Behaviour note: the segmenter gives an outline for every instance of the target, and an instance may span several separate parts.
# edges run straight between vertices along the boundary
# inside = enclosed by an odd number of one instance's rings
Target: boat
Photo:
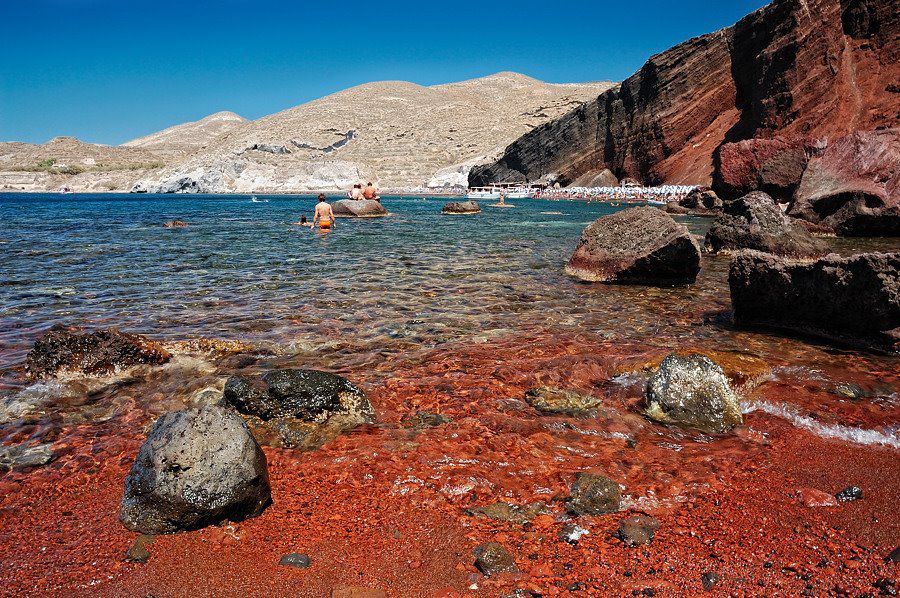
[[[499,200],[501,196],[501,191],[499,188],[491,186],[492,187],[478,187],[470,188],[467,193],[465,199],[475,200],[479,199],[484,200],[490,199],[495,200]]]
[[[474,187],[469,189],[465,199],[478,200],[476,199],[488,200],[486,199],[498,200],[502,198],[507,199],[529,199],[534,198],[540,188],[530,185],[518,183],[500,183],[482,187]]]

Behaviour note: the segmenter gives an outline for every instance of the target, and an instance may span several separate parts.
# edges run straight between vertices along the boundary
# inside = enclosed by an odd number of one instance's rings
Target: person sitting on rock
[[[319,194],[318,199],[318,203],[315,209],[315,212],[311,228],[314,229],[318,220],[319,229],[324,230],[329,230],[335,227],[334,223],[335,219],[331,205],[326,202],[326,198],[324,194]]]
[[[355,200],[363,200],[363,192],[361,184],[354,184],[350,194],[350,199]]]
[[[379,201],[380,199],[374,186],[372,182],[368,182],[366,187],[363,190],[363,198],[367,200],[374,200]]]

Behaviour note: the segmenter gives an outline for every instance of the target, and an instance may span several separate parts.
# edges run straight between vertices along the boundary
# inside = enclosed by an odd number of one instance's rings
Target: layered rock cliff
[[[689,40],[652,58],[632,77],[577,109],[524,135],[506,149],[500,160],[472,169],[469,184],[523,180],[556,180],[564,184],[609,167],[617,177],[631,176],[646,182],[710,184],[717,150],[723,143],[774,135],[839,136],[855,130],[897,125],[900,120],[900,0],[776,0],[731,27]]]

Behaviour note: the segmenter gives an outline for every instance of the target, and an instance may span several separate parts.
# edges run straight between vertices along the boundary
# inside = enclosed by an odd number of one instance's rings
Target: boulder
[[[570,495],[566,502],[567,511],[571,514],[576,516],[591,515],[600,515],[619,511],[621,504],[621,493],[618,483],[602,475],[585,472],[578,472],[570,490]]]
[[[163,415],[156,423],[140,450],[126,479],[120,514],[121,521],[131,530],[149,534],[168,533],[197,529],[226,520],[236,521],[259,515],[271,501],[266,457],[240,417],[228,408],[207,406],[197,409],[188,409]]]
[[[804,173],[789,213],[794,216],[832,227],[840,236],[900,236],[900,128],[857,132],[830,142],[821,155],[811,158]]]
[[[357,200],[345,199],[334,202],[332,206],[333,211],[336,217],[346,217],[367,218],[387,216],[388,212],[383,206],[380,201],[370,200]]]
[[[545,387],[538,387],[526,391],[525,401],[539,412],[546,415],[584,415],[602,405],[602,400],[592,396],[555,388]]]
[[[519,572],[514,559],[505,547],[496,542],[489,542],[475,548],[473,551],[475,558],[475,566],[487,577],[506,572],[512,573]]]
[[[700,216],[712,216],[717,214],[721,211],[723,204],[715,192],[706,187],[698,187],[679,200],[668,202],[666,206],[666,212],[673,214],[688,214]]]
[[[753,191],[762,191],[784,201],[790,200],[799,184],[810,157],[821,151],[825,143],[809,137],[779,137],[769,139],[749,139],[733,143],[724,143],[715,156],[715,168],[713,176],[713,190],[726,201],[735,200]]]
[[[700,268],[700,249],[698,244],[685,226],[675,222],[671,217],[660,210],[652,207],[633,207],[598,219],[584,230],[577,247],[566,267],[566,273],[583,281],[596,282],[665,285],[690,283],[694,281]]]
[[[659,368],[651,376],[647,384],[645,412],[648,417],[659,422],[697,429],[707,433],[723,433],[742,423],[740,404],[722,368],[705,356],[697,354],[684,355],[670,354],[662,362]]]
[[[258,378],[233,376],[226,381],[223,395],[224,401],[243,415],[256,436],[263,444],[308,450],[315,449],[340,434],[363,424],[375,423],[375,413],[366,395],[346,379],[330,373],[312,370],[273,370]]]
[[[46,378],[63,373],[76,373],[88,375],[107,375],[118,369],[143,364],[161,364],[170,360],[170,354],[158,343],[143,336],[121,332],[116,329],[106,329],[93,331],[76,327],[56,325],[43,337],[35,343],[26,360],[26,372],[31,379]]]
[[[812,263],[784,258],[754,251],[743,251],[735,256],[730,264],[729,281],[735,324],[744,327],[769,327],[814,336],[844,344],[879,350],[898,351],[900,343],[900,253],[865,253],[846,258],[831,254]]]
[[[477,202],[469,200],[470,201],[456,202],[449,202],[444,205],[442,209],[442,214],[474,214],[482,212]]]
[[[817,257],[823,255],[827,248],[824,242],[814,237],[804,227],[793,222],[791,218],[785,216],[778,204],[767,194],[760,192],[754,192],[726,205],[723,212],[714,222],[706,235],[705,244],[707,249],[714,252],[733,251],[743,249],[753,249],[780,255],[799,257]]]

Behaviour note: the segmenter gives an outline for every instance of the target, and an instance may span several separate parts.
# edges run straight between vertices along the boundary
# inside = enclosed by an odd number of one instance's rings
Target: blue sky
[[[0,140],[43,142],[57,135],[72,135],[86,141],[115,144],[221,110],[231,110],[249,118],[257,118],[357,84],[375,80],[400,79],[423,84],[445,83],[511,69],[550,82],[620,80],[632,74],[649,56],[686,39],[727,26],[766,3],[762,0],[702,0],[533,1],[499,2],[460,0],[445,3],[380,1],[277,2],[269,0],[223,0],[216,2],[157,0],[0,0],[0,19],[5,25],[0,40]]]

